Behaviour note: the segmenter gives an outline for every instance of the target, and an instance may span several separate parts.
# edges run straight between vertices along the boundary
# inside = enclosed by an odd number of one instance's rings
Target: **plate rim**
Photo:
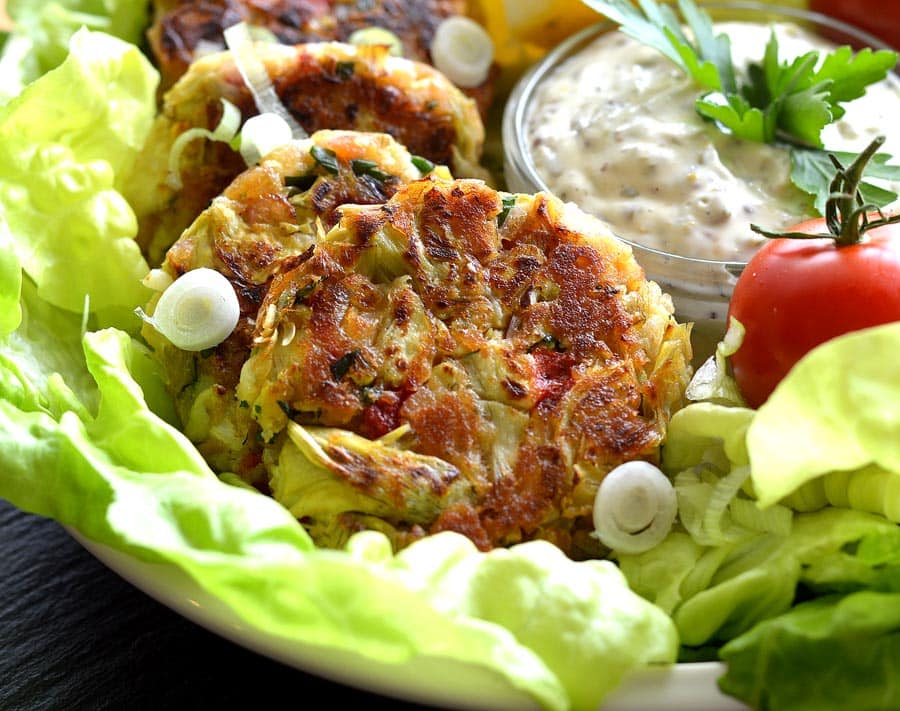
[[[460,677],[472,675],[463,685],[442,683],[441,688],[422,680],[430,677],[439,665],[445,678],[447,659],[418,657],[405,664],[381,663],[368,657],[325,646],[302,643],[253,630],[243,625],[223,603],[207,592],[184,571],[173,563],[145,561],[108,545],[91,540],[67,525],[64,529],[99,562],[136,588],[182,617],[228,641],[293,669],[362,691],[406,702],[436,705],[449,709],[472,709],[505,711],[542,710],[532,695],[517,689],[497,672],[480,667],[458,663],[450,675]],[[726,671],[723,662],[682,663],[632,671],[603,701],[602,711],[715,711],[746,711],[749,707],[719,690],[716,680]]]

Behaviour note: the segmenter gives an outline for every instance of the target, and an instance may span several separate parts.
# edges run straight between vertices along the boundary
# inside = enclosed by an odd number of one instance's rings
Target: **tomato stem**
[[[884,142],[885,136],[877,136],[855,159],[846,169],[833,153],[828,155],[836,170],[835,176],[831,181],[829,194],[825,208],[825,224],[828,229],[828,233],[810,233],[794,231],[779,232],[766,230],[751,223],[752,230],[768,238],[814,239],[825,238],[832,238],[837,246],[847,246],[860,243],[867,230],[889,224],[900,222],[900,213],[889,217],[884,215],[878,206],[864,201],[860,188],[866,166]],[[878,218],[872,219],[876,213]]]

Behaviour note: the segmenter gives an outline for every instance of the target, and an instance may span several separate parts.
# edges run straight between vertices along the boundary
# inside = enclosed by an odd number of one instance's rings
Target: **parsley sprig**
[[[780,58],[777,36],[772,32],[760,60],[749,65],[746,78],[740,78],[733,68],[729,36],[716,33],[711,18],[691,0],[678,0],[676,8],[650,0],[638,0],[638,7],[627,0],[582,0],[589,6],[617,24],[623,33],[659,51],[692,77],[702,90],[695,104],[699,114],[712,121],[723,131],[745,140],[789,145],[792,156],[792,180],[797,187],[813,196],[816,209],[822,214],[828,197],[833,169],[828,153],[834,153],[851,163],[856,154],[826,151],[821,136],[823,128],[845,114],[842,104],[863,96],[868,86],[885,78],[897,63],[897,52],[864,48],[854,54],[850,46],[841,46],[823,56],[819,51],[809,51],[786,62]],[[871,177],[900,179],[900,166],[887,166],[888,155],[877,154],[865,173]],[[861,183],[860,188],[867,201],[882,206],[894,200],[897,194],[868,183]],[[682,29],[686,26],[691,37]]]

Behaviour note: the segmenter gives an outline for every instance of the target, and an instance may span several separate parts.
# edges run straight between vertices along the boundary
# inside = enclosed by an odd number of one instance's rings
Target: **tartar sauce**
[[[749,229],[750,222],[771,229],[783,229],[803,218],[814,216],[811,197],[797,189],[790,180],[790,157],[786,147],[736,140],[696,114],[694,104],[700,93],[695,83],[662,54],[615,30],[605,34],[555,68],[537,88],[529,112],[527,140],[539,175],[556,195],[607,221],[618,236],[638,244],[689,257],[746,262],[763,239]],[[846,115],[823,131],[824,146],[832,150],[860,151],[878,134],[887,136],[882,150],[900,160],[900,82],[893,73],[887,80],[869,87],[865,96],[845,105]],[[832,49],[833,45],[796,25],[785,23],[770,25],[747,22],[722,22],[715,27],[730,36],[735,68],[745,67],[749,61],[760,61],[771,30],[777,31],[781,61],[812,49]]]

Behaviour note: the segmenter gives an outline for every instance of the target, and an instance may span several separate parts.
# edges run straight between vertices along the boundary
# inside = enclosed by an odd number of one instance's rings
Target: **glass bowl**
[[[645,245],[620,236],[621,240],[629,244],[648,277],[656,282],[672,296],[678,320],[694,322],[694,349],[701,360],[709,354],[724,332],[729,301],[736,281],[745,267],[747,258],[722,259],[688,256]],[[581,31],[565,40],[529,70],[514,86],[505,108],[502,123],[506,188],[513,192],[554,192],[536,167],[529,143],[528,124],[538,90],[560,65],[583,50],[602,34],[615,30],[618,25],[605,20]],[[757,2],[710,2],[701,5],[714,21],[793,22],[837,44],[848,44],[855,48],[890,49],[884,42],[846,23],[815,12]],[[615,222],[608,220],[613,233],[617,232]],[[811,215],[796,214],[797,221]],[[766,225],[783,229],[786,225]]]

